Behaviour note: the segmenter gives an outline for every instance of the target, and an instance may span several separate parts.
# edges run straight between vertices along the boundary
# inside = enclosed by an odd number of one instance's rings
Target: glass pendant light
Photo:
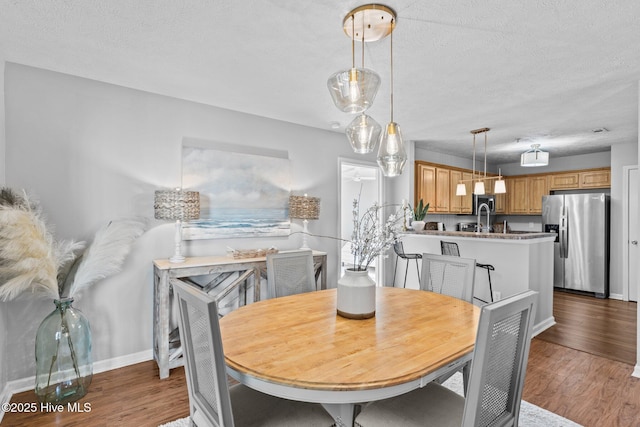
[[[382,128],[373,118],[363,113],[363,114],[357,116],[347,127],[345,132],[354,152],[357,153],[364,154],[373,152],[379,139]]]
[[[390,75],[391,79],[390,92],[390,110],[391,114],[390,121],[386,126],[380,142],[377,161],[384,175],[389,177],[393,177],[401,175],[407,159],[407,156],[400,128],[398,124],[393,121],[393,32],[395,21],[393,18],[390,23]]]
[[[353,13],[347,18],[351,18],[352,60],[352,69],[340,71],[334,74],[328,79],[327,84],[330,93],[335,104],[341,111],[355,114],[363,112],[370,107],[373,103],[375,96],[380,85],[380,77],[373,71],[368,69],[355,67],[355,17]]]
[[[360,154],[366,154],[371,153],[375,150],[382,128],[374,119],[363,112],[363,113],[355,118],[347,127],[345,131],[348,140],[354,152]],[[362,69],[364,69],[365,35],[365,23],[363,19],[362,24],[361,38],[362,54]]]

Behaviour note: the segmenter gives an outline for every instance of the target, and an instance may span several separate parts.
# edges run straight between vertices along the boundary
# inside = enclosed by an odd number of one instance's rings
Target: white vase
[[[376,285],[374,280],[369,276],[367,271],[359,271],[351,269],[346,269],[344,275],[338,280],[337,291],[337,314],[343,317],[353,319],[365,319],[374,317],[376,305]]]
[[[420,231],[424,230],[424,229],[426,222],[424,221],[413,221],[411,225],[412,229],[416,231]]]

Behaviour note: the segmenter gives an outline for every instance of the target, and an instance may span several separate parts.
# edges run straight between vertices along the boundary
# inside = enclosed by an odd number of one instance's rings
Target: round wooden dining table
[[[239,382],[265,393],[289,399],[322,404],[339,425],[352,426],[357,410],[357,405],[398,395],[423,386],[446,373],[464,366],[471,358],[475,341],[480,309],[466,301],[427,291],[379,286],[376,290],[376,312],[373,318],[362,320],[347,319],[336,314],[336,288],[266,300],[243,306],[223,317],[220,321],[224,353],[229,374]]]

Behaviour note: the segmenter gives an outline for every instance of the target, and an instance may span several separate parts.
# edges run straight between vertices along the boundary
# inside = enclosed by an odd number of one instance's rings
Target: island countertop
[[[556,233],[516,231],[512,231],[507,233],[473,232],[461,231],[447,231],[429,230],[417,231],[407,230],[406,235],[414,235],[418,236],[422,235],[429,236],[441,236],[458,237],[473,238],[492,239],[515,240],[524,240],[546,238],[553,238],[555,241]]]
[[[401,234],[405,254],[441,254],[441,241],[458,243],[460,256],[473,259],[478,263],[493,265],[493,270],[478,269],[475,273],[474,288],[474,296],[480,301],[491,301],[491,288],[495,301],[530,289],[538,292],[538,303],[534,323],[534,336],[554,324],[553,305],[554,240],[557,234],[540,232],[490,233],[427,230],[416,232],[412,231]],[[396,264],[397,275],[394,286],[404,286],[407,274],[406,288],[420,289],[419,279],[415,269],[399,268]],[[488,285],[491,277],[492,287]]]

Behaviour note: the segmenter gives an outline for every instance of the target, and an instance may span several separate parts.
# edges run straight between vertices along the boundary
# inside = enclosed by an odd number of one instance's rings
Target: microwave
[[[495,195],[489,195],[485,194],[483,195],[473,194],[473,205],[472,214],[477,216],[478,212],[478,207],[485,203],[489,208],[489,213],[494,215],[495,211]],[[482,212],[483,214],[487,211],[484,208]]]

